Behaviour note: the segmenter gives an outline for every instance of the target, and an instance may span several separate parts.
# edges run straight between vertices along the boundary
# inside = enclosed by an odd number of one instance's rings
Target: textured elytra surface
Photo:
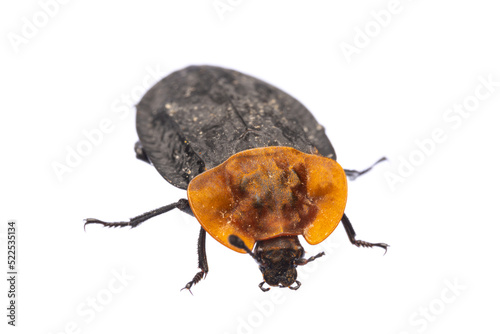
[[[251,250],[255,242],[280,236],[303,235],[308,243],[316,244],[324,240],[336,227],[340,221],[344,211],[347,198],[347,181],[342,167],[332,159],[304,153],[289,147],[266,147],[239,152],[220,165],[198,176],[188,185],[188,198],[192,211],[204,229],[213,237],[226,246],[238,252],[245,252],[230,244],[227,238],[232,234],[238,235]]]
[[[137,130],[145,152],[158,171],[167,181],[180,188],[185,189],[193,178],[206,170],[216,167],[236,153],[257,147],[280,146],[292,147],[305,153],[317,153],[336,160],[335,152],[322,127],[302,104],[281,90],[253,77],[231,70],[209,66],[192,66],[171,74],[159,82],[148,91],[137,106]]]

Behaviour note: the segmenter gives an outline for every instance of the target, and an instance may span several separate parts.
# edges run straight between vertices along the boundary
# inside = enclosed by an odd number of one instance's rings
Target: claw
[[[192,295],[194,296],[191,290],[192,284],[193,286],[192,282],[189,282],[188,284],[179,291],[181,291],[185,289],[187,289],[191,294]]]
[[[185,287],[180,290],[181,291],[185,289],[187,289],[193,296],[193,294],[190,289],[191,289],[191,287],[198,283],[203,277],[203,279],[205,278],[207,273],[205,271],[201,271],[197,273],[191,281],[187,283]]]
[[[384,249],[385,250],[384,255],[387,253],[388,247],[391,247],[387,244],[383,243],[376,243],[378,244],[374,244],[374,246],[380,247]]]
[[[101,221],[93,218],[87,218],[89,219],[84,219],[84,231],[86,231],[86,228],[87,224],[101,224],[105,223]]]
[[[355,244],[357,247],[363,246],[361,247],[370,247],[368,248],[375,247],[379,247],[384,249],[385,250],[384,255],[386,254],[388,249],[389,245],[384,243],[371,243],[361,240],[357,240],[356,239]]]

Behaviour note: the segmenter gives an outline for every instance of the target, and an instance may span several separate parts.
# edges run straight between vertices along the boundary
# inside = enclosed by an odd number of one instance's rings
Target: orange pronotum
[[[188,185],[188,199],[193,212],[204,229],[213,237],[224,245],[240,253],[246,252],[229,244],[228,239],[229,235],[234,234],[240,237],[251,250],[256,241],[287,235],[303,235],[309,244],[318,244],[328,237],[339,224],[345,208],[347,197],[347,180],[343,169],[336,161],[317,155],[303,153],[290,147],[264,147],[239,152],[220,165],[197,176]]]

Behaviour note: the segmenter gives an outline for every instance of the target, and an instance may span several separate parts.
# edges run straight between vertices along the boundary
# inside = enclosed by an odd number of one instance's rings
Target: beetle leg
[[[104,222],[100,220],[92,218],[85,219],[84,230],[87,224],[100,224],[106,227],[124,227],[129,226],[132,228],[136,227],[143,222],[158,215],[165,213],[171,210],[176,208],[188,214],[193,215],[192,211],[190,207],[187,199],[180,199],[178,202],[167,205],[151,211],[147,212],[136,217],[132,218],[127,222]]]
[[[345,214],[343,214],[342,219],[341,219],[344,227],[347,233],[349,239],[352,244],[358,247],[362,246],[363,247],[380,247],[384,249],[385,249],[385,251],[384,256],[387,251],[387,247],[389,247],[390,246],[384,243],[371,243],[364,241],[360,240],[356,240],[355,235],[356,237],[356,234],[349,220]]]
[[[361,171],[346,169],[344,169],[344,171],[347,177],[349,177],[350,180],[354,180],[358,177],[368,172],[375,166],[381,162],[384,161],[388,160],[387,159],[386,157],[382,157],[372,165],[366,169],[365,169]]]
[[[145,162],[149,164],[151,163],[146,153],[143,148],[142,144],[139,140],[135,143],[134,150],[136,154],[136,158]]]
[[[198,266],[200,270],[193,278],[190,282],[187,283],[185,287],[180,290],[187,289],[192,295],[191,287],[198,283],[202,278],[205,278],[209,270],[206,252],[205,242],[206,238],[206,231],[201,227],[198,242]]]

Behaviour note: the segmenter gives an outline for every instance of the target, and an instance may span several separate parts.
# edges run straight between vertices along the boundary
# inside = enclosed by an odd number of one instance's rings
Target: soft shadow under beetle
[[[135,146],[137,158],[153,165],[166,180],[176,187],[187,190],[187,198],[135,217],[126,222],[105,222],[92,218],[86,219],[85,224],[100,224],[107,227],[135,227],[148,219],[176,208],[195,217],[201,225],[198,243],[199,271],[183,289],[189,289],[208,274],[208,266],[205,248],[206,232],[222,244],[234,251],[251,255],[259,265],[264,281],[258,285],[264,291],[270,290],[264,284],[297,290],[300,286],[295,268],[323,256],[323,252],[306,259],[297,236],[302,235],[308,243],[314,245],[324,241],[341,221],[351,242],[355,246],[388,248],[386,243],[371,243],[356,239],[354,230],[344,211],[347,198],[347,177],[354,179],[370,170],[374,166],[362,171],[343,169],[336,161],[336,154],[322,127],[302,104],[279,89],[253,77],[231,70],[210,66],[191,66],[168,75],[148,91],[137,106],[137,131],[140,139]]]

